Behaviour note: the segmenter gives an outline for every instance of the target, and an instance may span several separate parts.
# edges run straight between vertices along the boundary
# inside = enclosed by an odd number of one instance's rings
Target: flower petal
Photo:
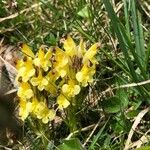
[[[34,77],[30,80],[30,81],[33,86],[37,86],[39,83],[39,82],[38,78]]]
[[[68,84],[64,84],[62,87],[62,89],[63,93],[67,93],[68,92],[68,88],[69,88]]]
[[[28,56],[32,57],[33,59],[35,57],[34,54],[31,49],[27,44],[22,44],[21,47],[22,52]]]
[[[74,88],[74,95],[80,94],[79,93],[81,89],[79,85],[75,85]]]
[[[70,104],[70,103],[62,94],[58,96],[57,100],[58,106],[59,104],[59,109],[67,108]]]
[[[78,72],[76,75],[76,80],[77,78],[78,82],[82,82],[84,77],[83,76],[82,72]]]
[[[76,45],[72,38],[68,35],[66,41],[65,39],[64,46],[65,51],[69,57],[70,55],[71,57],[77,53],[76,49]]]

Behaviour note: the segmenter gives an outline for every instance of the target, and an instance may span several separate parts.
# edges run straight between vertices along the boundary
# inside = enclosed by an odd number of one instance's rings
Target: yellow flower
[[[88,51],[87,50],[83,57],[83,64],[87,63],[89,61],[93,64],[97,64],[98,63],[95,57],[95,56],[97,53],[98,48],[99,44],[97,43],[96,43],[90,47]]]
[[[37,116],[38,119],[42,119],[45,114],[41,112],[46,109],[44,108],[46,107],[44,102],[40,101],[42,102],[38,102],[34,110],[33,109],[33,113]]]
[[[45,115],[42,119],[42,122],[46,124],[46,122],[47,124],[49,120],[50,121],[54,120],[54,119],[56,115],[55,111],[52,109],[48,109],[48,111],[46,111]]]
[[[36,97],[33,97],[32,100],[32,112],[33,114],[36,110],[36,106],[37,107],[39,102],[38,101]]]
[[[71,57],[75,55],[76,55],[77,51],[77,48],[75,43],[72,38],[68,35],[66,40],[64,42],[64,48],[67,55]]]
[[[82,71],[80,71],[76,74],[76,78],[78,82],[82,83],[82,86],[86,87],[88,84],[88,83],[92,83],[93,81],[93,76],[95,73],[95,66],[94,65],[91,67],[86,66],[88,65],[84,65],[81,70]]]
[[[55,60],[53,64],[53,66],[58,73],[62,78],[67,74],[67,72],[68,66],[67,68],[68,61],[69,61],[67,56],[64,51],[57,47],[56,46]]]
[[[52,70],[46,75],[46,79],[47,79],[49,83],[45,88],[45,90],[49,92],[53,95],[56,96],[57,94],[57,86],[55,82],[56,82],[56,81],[59,77],[58,73],[54,70]]]
[[[67,108],[70,104],[70,103],[66,97],[62,94],[60,94],[57,98],[57,102],[59,106],[57,107],[60,109]]]
[[[84,43],[82,39],[80,41],[79,47],[78,45],[77,56],[80,58],[82,58],[86,52]]]
[[[22,52],[26,55],[30,57],[34,58],[34,54],[31,49],[27,44],[22,44],[21,47]]]
[[[16,68],[17,68],[18,72],[18,74],[16,78],[17,79],[20,77],[22,77],[22,81],[25,82],[27,82],[33,75],[34,77],[35,72],[35,68],[34,68],[32,59],[28,57],[25,57],[24,60],[18,61]]]
[[[20,82],[19,88],[17,94],[20,98],[25,99],[31,99],[29,98],[33,97],[33,95],[34,95],[32,90],[30,84],[26,82],[22,82],[21,84]]]
[[[20,106],[19,111],[19,115],[23,121],[27,118],[29,114],[32,110],[32,103],[31,102],[27,102],[27,101],[21,99],[19,105]]]
[[[44,78],[42,75],[42,73],[40,69],[39,72],[38,77],[33,77],[31,80],[31,84],[34,86],[38,86],[38,88],[41,92],[44,88],[45,90],[45,88],[48,84],[48,81],[45,76]]]
[[[48,71],[49,67],[51,67],[51,64],[50,59],[52,55],[52,51],[49,49],[45,55],[43,48],[41,47],[38,52],[38,57],[34,59],[34,63],[35,65],[44,69],[44,71]]]
[[[73,80],[69,80],[68,83],[69,84],[64,84],[62,87],[62,89],[63,93],[67,95],[69,97],[73,97],[78,94],[79,94],[80,90],[80,86],[76,84],[75,84]]]
[[[48,123],[48,121],[50,121],[54,119],[56,114],[55,115],[55,111],[53,109],[49,109],[46,105],[45,102],[39,102],[36,107],[34,111],[34,113],[37,117],[38,119],[42,119],[43,124],[44,123]]]
[[[85,44],[81,38],[79,45],[76,45],[73,39],[69,35],[64,42],[64,50],[60,49],[59,47],[51,48],[47,51],[41,46],[36,54],[34,54],[29,46],[25,44],[22,44],[22,51],[25,55],[24,59],[18,61],[17,66],[18,74],[16,78],[19,84],[18,92],[17,94],[20,99],[20,104],[19,114],[22,120],[25,120],[30,114],[34,117],[40,119],[43,123],[47,123],[55,118],[56,114],[55,110],[53,108],[49,109],[49,106],[44,98],[50,95],[57,101],[58,107],[61,110],[66,108],[74,101],[70,101],[76,98],[75,96],[79,94],[82,86],[86,87],[88,84],[93,82],[93,77],[96,71],[96,65],[98,62],[95,56],[96,56],[98,49],[98,45],[97,43],[93,45],[86,51]],[[44,90],[44,92],[40,92],[41,95],[37,95],[33,93],[34,89],[37,93]]]

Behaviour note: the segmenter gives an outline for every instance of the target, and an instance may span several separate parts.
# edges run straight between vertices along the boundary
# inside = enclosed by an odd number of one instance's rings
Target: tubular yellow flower
[[[80,42],[77,52],[77,56],[80,58],[82,58],[86,52],[83,40],[81,38]]]
[[[44,89],[46,89],[44,88],[48,85],[48,81],[47,78],[42,76],[42,73],[40,69],[39,72],[38,77],[33,77],[30,81],[33,86],[37,86],[40,91],[42,91]]]
[[[34,63],[36,67],[37,66],[43,68],[44,71],[47,71],[50,66],[51,68],[51,64],[50,59],[52,55],[52,53],[50,49],[49,49],[45,55],[43,48],[40,48],[38,53],[38,57],[34,59]]]
[[[53,95],[56,96],[57,94],[57,85],[55,83],[56,81],[59,77],[58,73],[54,70],[52,70],[46,75],[46,79],[47,79],[49,83],[45,88],[45,90],[49,92]]]
[[[34,95],[32,90],[30,84],[26,82],[24,82],[20,83],[20,84],[17,94],[20,98],[25,99],[31,99],[29,98],[33,97],[33,95]]]
[[[29,114],[32,110],[32,103],[31,102],[27,102],[27,101],[21,99],[19,105],[20,107],[19,111],[19,115],[23,121],[27,118]]]
[[[67,70],[68,66],[67,68],[68,61],[69,61],[67,56],[64,51],[57,47],[56,48],[55,57],[55,61],[53,62],[53,66],[55,69],[59,74],[62,78],[67,74]]]
[[[27,44],[22,44],[21,47],[22,52],[27,56],[34,58],[34,54],[31,49]]]
[[[67,55],[71,57],[75,55],[76,55],[77,51],[76,45],[72,38],[68,35],[66,40],[64,42],[64,48]]]
[[[88,51],[87,50],[83,57],[83,64],[87,63],[89,61],[93,63],[91,64],[97,64],[98,63],[95,57],[95,56],[97,53],[98,48],[99,44],[97,43],[96,43],[90,47]]]
[[[66,97],[62,94],[60,94],[57,98],[57,102],[59,106],[57,107],[60,109],[67,108],[70,104],[70,103]]]
[[[19,79],[17,78],[22,77],[22,81],[25,82],[27,82],[33,75],[34,77],[35,72],[35,68],[34,68],[32,59],[28,57],[23,58],[26,60],[17,61],[19,62],[17,64],[18,74],[16,78]]]
[[[79,94],[80,90],[80,86],[76,84],[75,83],[73,80],[69,80],[68,83],[69,84],[64,84],[62,87],[62,89],[63,93],[69,97],[73,97],[78,94]]]
[[[76,78],[78,81],[79,82],[83,85],[82,86],[86,87],[88,84],[88,83],[92,83],[93,81],[93,76],[95,73],[95,66],[89,67],[86,65],[84,65],[81,70],[82,71],[80,71],[76,74]]]
[[[46,111],[45,116],[42,118],[42,122],[46,124],[47,123],[50,121],[54,120],[54,119],[56,115],[55,111],[52,109],[48,109],[48,111]]]
[[[45,114],[43,113],[41,113],[45,108],[46,107],[44,102],[42,101],[40,102],[39,102],[36,104],[34,109],[33,112],[37,117],[38,119],[42,119]]]
[[[49,109],[46,105],[45,102],[39,102],[36,107],[34,111],[34,113],[37,117],[38,119],[42,119],[43,124],[44,123],[48,123],[48,121],[50,121],[54,119],[56,114],[55,115],[55,111],[53,109]]]

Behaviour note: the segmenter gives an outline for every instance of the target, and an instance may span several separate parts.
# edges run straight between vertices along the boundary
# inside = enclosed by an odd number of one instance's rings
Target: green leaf
[[[114,96],[115,97],[111,97],[106,100],[105,100],[102,102],[102,106],[105,112],[110,113],[115,113],[119,112],[122,108],[122,103],[120,99],[118,97]]]
[[[129,101],[127,92],[123,89],[118,89],[120,90],[117,90],[116,96],[120,99],[122,108],[126,108],[128,105]]]
[[[84,18],[89,18],[90,17],[89,14],[88,6],[87,5],[77,13],[78,15]]]
[[[58,145],[59,150],[84,150],[84,147],[83,149],[82,145],[78,139],[71,139],[69,140],[65,140],[64,143],[59,146]]]
[[[126,114],[128,118],[132,118],[136,117],[139,113],[139,110],[132,110],[130,111]]]
[[[145,57],[146,59],[145,53],[144,42],[143,31],[142,26],[141,17],[139,13],[136,8],[136,4],[135,0],[132,0],[131,3],[131,14],[133,25],[134,36],[136,49],[135,50],[138,56],[138,58],[142,66],[145,67]]]
[[[53,33],[51,33],[45,37],[45,41],[49,44],[54,45],[56,45],[56,41],[57,42],[55,37]]]
[[[142,147],[141,147],[137,149],[134,150],[150,150],[150,146],[144,146]]]

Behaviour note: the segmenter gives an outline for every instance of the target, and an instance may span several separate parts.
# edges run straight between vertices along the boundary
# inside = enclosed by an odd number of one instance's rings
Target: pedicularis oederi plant
[[[88,85],[93,83],[93,77],[96,71],[96,66],[98,63],[96,56],[99,44],[97,43],[93,45],[87,50],[85,47],[85,43],[81,39],[78,47],[69,35],[65,41],[64,39],[63,46],[63,50],[58,47],[54,47],[46,48],[41,46],[35,55],[28,45],[22,44],[21,48],[23,53],[23,59],[19,60],[16,67],[18,71],[17,75],[16,80],[18,84],[18,92],[17,94],[19,98],[19,114],[20,118],[24,121],[28,116],[35,118],[41,119],[43,123],[47,123],[55,118],[56,112],[72,107],[77,103],[76,96],[82,93],[81,92],[82,88],[87,87]]]

